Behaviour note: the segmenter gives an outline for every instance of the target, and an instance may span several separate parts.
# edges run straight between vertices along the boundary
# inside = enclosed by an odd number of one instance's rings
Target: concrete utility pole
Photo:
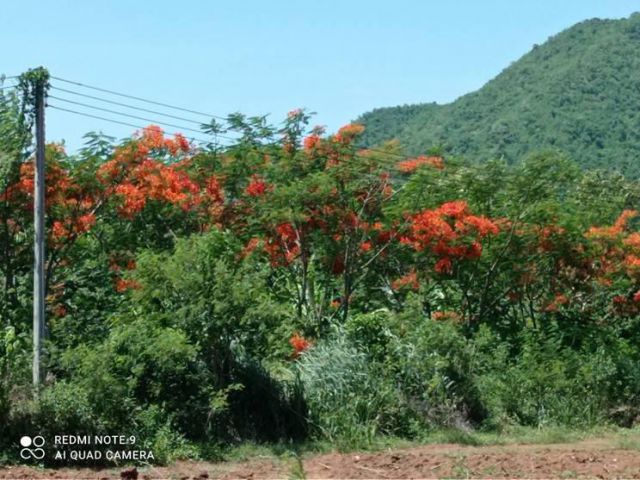
[[[34,229],[35,233],[34,252],[33,328],[33,385],[37,392],[43,377],[41,367],[42,343],[45,332],[45,219],[45,127],[44,122],[45,98],[45,78],[39,77],[34,86],[35,100],[35,118],[36,148],[34,176]]]

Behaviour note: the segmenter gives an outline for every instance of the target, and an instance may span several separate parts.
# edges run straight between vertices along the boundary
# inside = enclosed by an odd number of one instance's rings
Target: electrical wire
[[[126,122],[124,122],[99,116],[60,107],[48,103],[47,107],[49,108],[87,117],[105,121],[138,129],[144,129],[145,127],[138,125]],[[214,142],[201,139],[196,137],[192,137],[184,136],[185,138],[202,143],[206,144],[210,144]],[[172,132],[165,132],[173,136],[180,135],[180,133]]]
[[[76,105],[113,114],[144,121],[149,122],[162,124],[170,127],[193,132],[198,133],[202,133],[202,131],[179,125],[173,124],[135,115],[95,106],[51,95],[48,95],[48,98],[50,98],[75,105]]]
[[[164,103],[118,92],[111,90],[93,86],[55,76],[51,76],[51,78],[60,81],[82,87],[99,91],[110,94],[143,102],[177,110],[186,112],[211,118],[216,118],[226,120],[226,118],[220,116],[202,112],[184,108]]]
[[[203,125],[203,122],[198,121],[161,112],[131,105],[124,103],[118,102],[103,98],[85,94],[71,90],[66,89],[58,87],[53,85],[49,88],[74,95],[99,101],[123,107],[163,116],[183,121],[200,125]]]
[[[146,127],[139,125],[103,117],[87,113],[60,107],[48,103],[47,107],[66,112],[90,118],[101,120],[120,125],[131,127],[142,130]],[[393,156],[398,158],[407,159],[408,157],[404,155],[373,148],[363,149],[366,151],[375,152],[390,156]],[[212,144],[214,142],[196,137],[183,135],[186,139],[205,144]],[[238,140],[231,137],[217,135],[217,137],[233,141]],[[180,132],[165,132],[171,135],[182,135]],[[49,96],[49,98],[55,98],[57,97]],[[141,117],[133,117],[137,119]],[[149,121],[155,122],[152,120],[146,120]]]
[[[227,121],[227,119],[223,117],[180,107],[119,92],[74,81],[55,76],[51,76],[52,79],[82,87],[147,103],[207,117],[221,119]],[[59,87],[53,86],[50,88],[72,94],[132,109],[176,119],[187,122],[202,125],[202,123],[194,120],[136,106],[110,100],[66,89]],[[91,105],[50,95],[48,97],[61,101],[109,113],[168,126],[174,128],[199,133],[203,132],[191,128],[164,122]],[[102,117],[52,106],[54,108],[94,118],[113,122],[137,128],[143,128],[133,124],[106,119]],[[379,153],[399,158],[405,159],[410,158],[405,155],[376,148],[365,148],[366,151]],[[233,141],[238,140],[231,137],[220,135],[216,135],[217,137]]]

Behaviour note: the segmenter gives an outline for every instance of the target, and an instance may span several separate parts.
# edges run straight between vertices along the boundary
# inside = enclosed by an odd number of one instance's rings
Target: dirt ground
[[[326,479],[415,479],[438,478],[585,478],[611,479],[626,478],[640,479],[640,449],[636,443],[625,444],[618,439],[594,439],[574,443],[543,445],[519,445],[474,447],[449,444],[430,445],[365,453],[331,453],[305,457],[300,462],[293,458],[255,458],[241,462],[208,463],[204,462],[178,462],[168,467],[140,468],[136,471],[124,469],[72,469],[42,470],[19,466],[0,469],[0,479],[115,479],[122,478],[187,480],[192,479],[266,479],[289,478]]]

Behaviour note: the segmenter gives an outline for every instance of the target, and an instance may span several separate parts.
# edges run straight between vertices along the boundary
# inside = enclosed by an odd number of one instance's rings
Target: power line
[[[51,76],[52,79],[118,96],[190,113],[223,120],[228,121],[223,117],[180,107],[119,92],[89,85],[55,76]],[[198,133],[203,132],[191,128],[164,122],[104,108],[49,95],[49,98],[53,98],[65,102],[113,114],[149,122]],[[53,89],[80,96],[128,108],[164,116],[196,124],[203,124],[193,120],[140,107],[110,100],[54,86],[52,86]],[[103,117],[52,106],[54,108],[89,117],[108,121],[136,128],[144,128],[130,123],[107,119]],[[404,159],[410,158],[405,155],[387,151],[377,148],[366,148],[365,151],[375,152]],[[215,135],[219,138],[235,141],[236,139],[222,135]],[[212,143],[202,140],[198,140],[205,143]],[[192,139],[197,140],[197,138],[191,137]]]
[[[73,110],[55,106],[55,105],[48,104],[47,107],[66,112],[87,117],[105,121],[138,129],[144,129],[145,127],[138,125],[126,122],[124,122],[103,117]],[[208,144],[213,142],[194,137],[189,137],[185,136],[187,139],[196,141],[202,143]],[[174,132],[166,132],[171,135],[176,136],[181,134]]]
[[[55,106],[56,105],[48,104],[47,106],[54,109],[90,118],[101,120],[120,125],[131,127],[138,129],[144,129],[145,127],[139,125],[103,117],[87,113]],[[365,151],[375,152],[407,160],[409,158],[405,155],[374,148],[364,148]],[[204,144],[211,144],[213,142],[195,137],[183,136],[186,138]],[[229,137],[218,135],[218,137],[229,140],[235,141],[236,139]],[[180,134],[179,132],[165,132],[174,136]],[[54,98],[56,97],[50,96],[48,98]],[[150,121],[154,120],[147,120]]]
[[[160,115],[179,120],[200,125],[203,125],[203,123],[198,121],[157,111],[131,105],[124,103],[114,101],[107,99],[70,90],[58,87],[52,85],[50,88],[74,95],[99,101],[111,104],[145,112]]]
[[[184,108],[139,97],[118,92],[73,81],[54,76],[50,78],[60,81],[78,86],[95,90],[143,102],[160,106],[203,116],[210,118],[218,118],[226,121],[226,118],[211,114]]]
[[[203,133],[199,130],[196,130],[191,128],[164,122],[148,118],[117,111],[100,107],[94,106],[80,102],[78,102],[51,95],[47,97],[68,103],[109,113],[123,116],[147,122],[157,123],[182,130],[185,130],[197,133]]]

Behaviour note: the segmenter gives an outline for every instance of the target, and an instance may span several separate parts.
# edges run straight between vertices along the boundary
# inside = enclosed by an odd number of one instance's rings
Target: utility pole
[[[37,395],[43,376],[41,367],[42,343],[45,333],[45,215],[45,129],[44,120],[45,98],[45,85],[46,79],[39,75],[34,81],[35,107],[35,126],[36,148],[34,178],[34,260],[33,320],[33,385]]]

